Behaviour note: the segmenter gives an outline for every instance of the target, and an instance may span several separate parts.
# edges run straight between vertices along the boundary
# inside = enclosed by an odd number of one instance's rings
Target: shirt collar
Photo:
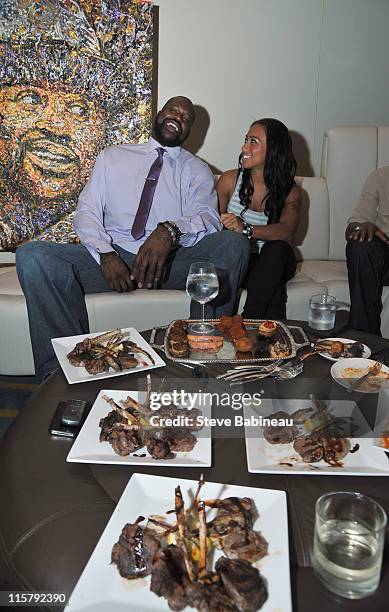
[[[171,147],[161,145],[158,141],[151,137],[147,144],[148,150],[150,152],[157,149],[157,148],[162,147],[165,149],[167,155],[175,161],[178,157],[181,151],[181,146]]]

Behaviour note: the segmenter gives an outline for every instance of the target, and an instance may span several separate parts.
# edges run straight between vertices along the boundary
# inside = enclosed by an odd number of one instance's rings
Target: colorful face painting
[[[0,4],[0,250],[12,250],[25,240],[40,239],[62,242],[77,241],[71,223],[78,196],[90,174],[97,155],[104,146],[129,142],[143,142],[149,137],[151,126],[151,91],[153,31],[151,2],[138,0],[57,0],[51,3],[44,0],[3,0]]]

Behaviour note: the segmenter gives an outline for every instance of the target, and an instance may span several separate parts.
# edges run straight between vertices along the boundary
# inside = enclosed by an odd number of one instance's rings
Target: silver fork
[[[243,373],[238,376],[236,375],[232,378],[227,379],[229,381],[230,386],[234,386],[243,382],[249,381],[253,382],[268,377],[273,377],[279,380],[287,380],[295,377],[299,375],[303,370],[303,363],[298,363],[292,367],[284,366],[276,367],[270,371],[260,373],[256,374],[248,373]]]
[[[240,376],[246,373],[249,374],[267,374],[272,371],[281,364],[283,360],[281,359],[271,363],[266,366],[254,365],[247,365],[237,366],[220,375],[216,376],[217,379],[223,379],[228,380],[228,379]]]

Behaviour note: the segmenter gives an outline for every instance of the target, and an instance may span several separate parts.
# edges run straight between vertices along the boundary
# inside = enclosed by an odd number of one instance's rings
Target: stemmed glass
[[[206,303],[212,300],[218,295],[219,289],[219,282],[215,266],[211,263],[207,262],[196,262],[191,264],[187,278],[186,285],[186,291],[189,297],[198,302],[202,305],[202,322],[200,323],[191,325],[191,331],[200,334],[207,334],[212,333],[215,329],[214,325],[205,322],[205,317],[204,308]]]

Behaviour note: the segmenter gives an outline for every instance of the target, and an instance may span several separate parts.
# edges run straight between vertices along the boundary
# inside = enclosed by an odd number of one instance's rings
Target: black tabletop
[[[44,382],[36,395],[10,429],[0,447],[0,458],[3,468],[0,474],[0,489],[4,494],[0,509],[0,553],[10,575],[17,577],[18,582],[40,590],[61,589],[70,592],[74,586],[128,480],[134,472],[198,480],[200,470],[189,468],[68,464],[65,460],[72,442],[50,438],[46,431],[58,401],[75,397],[93,402],[101,389],[137,390],[144,387],[144,374],[134,374],[70,386],[61,372],[57,372]],[[387,541],[382,580],[379,590],[368,599],[355,602],[338,599],[322,587],[312,570],[312,550],[315,500],[323,493],[336,490],[359,491],[373,497],[389,512],[389,477],[374,477],[274,474],[249,474],[247,467],[243,427],[214,433],[212,443],[212,467],[202,469],[207,481],[283,490],[287,493],[293,601],[295,611],[309,612],[318,601],[323,611],[386,610],[389,596],[389,576],[387,559],[389,548]],[[304,363],[304,372],[294,380],[279,382],[269,380],[246,384],[238,391],[250,393],[260,392],[262,397],[307,399],[312,394],[319,399],[350,399],[350,395],[330,377],[331,362],[317,355]],[[215,380],[215,374],[226,370],[226,365],[214,365],[206,368],[208,378],[192,378],[192,372],[179,364],[168,362],[166,367],[151,371],[154,389],[164,385],[186,385],[212,392],[228,391],[229,387]],[[340,335],[365,342],[375,354],[385,355],[389,347],[389,341],[350,330],[344,330]],[[353,394],[353,398],[370,424],[374,423],[377,395]],[[39,558],[46,570],[41,572]],[[149,332],[144,332],[144,337],[149,338]],[[7,588],[0,580],[1,589]]]

